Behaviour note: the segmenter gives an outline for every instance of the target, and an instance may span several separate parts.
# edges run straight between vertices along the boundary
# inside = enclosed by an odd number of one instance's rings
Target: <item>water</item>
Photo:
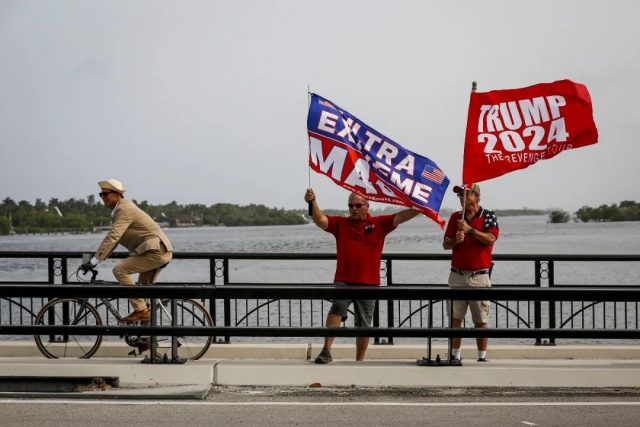
[[[499,217],[501,233],[493,252],[498,254],[640,254],[640,224],[632,222],[548,224],[546,216]],[[210,252],[335,253],[334,237],[311,224],[295,226],[246,227],[212,227],[165,230],[177,252]],[[236,260],[229,264],[231,282],[300,283],[332,283],[335,261]],[[638,285],[638,262],[563,262],[555,264],[555,283],[581,285]],[[79,234],[0,236],[0,251],[94,251],[104,234]],[[442,253],[442,231],[434,223],[423,218],[418,218],[402,225],[386,238],[385,253]],[[394,282],[416,284],[445,284],[448,276],[448,262],[431,261],[427,262],[394,261]],[[46,260],[12,259],[0,259],[0,280],[47,280]],[[175,260],[162,272],[161,281],[187,282],[207,282],[209,278],[209,266],[206,260]],[[493,278],[494,284],[534,284],[533,262],[501,262],[496,265]],[[116,262],[109,260],[100,265],[102,279],[111,279],[110,269]],[[247,310],[239,307],[239,317]],[[314,312],[320,315],[321,309],[314,307]],[[313,325],[323,324],[319,318]]]
[[[548,224],[546,216],[500,217],[500,236],[494,248],[494,254],[640,254],[640,222]],[[209,227],[165,230],[177,252],[212,252],[335,253],[334,236],[310,225],[255,227]],[[231,280],[235,282],[306,283],[328,283],[332,281],[335,265],[334,261],[269,261],[233,261],[231,267]],[[573,262],[556,264],[556,284],[617,284],[632,285],[637,284],[638,263],[599,263],[593,266],[588,263]],[[94,251],[104,234],[75,234],[0,236],[0,251]],[[384,253],[442,253],[442,231],[434,223],[423,218],[418,218],[402,225],[387,237]],[[428,262],[398,262],[394,271],[394,280],[399,283],[447,283],[448,263]],[[11,259],[0,260],[0,280],[46,280],[46,261]],[[161,278],[165,281],[207,281],[209,272],[207,261],[174,260],[163,272]],[[508,284],[533,283],[532,262],[504,262],[498,264],[494,272],[494,282]],[[114,262],[109,260],[101,265],[102,278],[106,279]]]

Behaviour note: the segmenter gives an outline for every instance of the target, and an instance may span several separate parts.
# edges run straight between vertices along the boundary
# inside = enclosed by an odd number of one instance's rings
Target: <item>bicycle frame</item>
[[[115,298],[98,297],[94,298],[85,297],[81,298],[53,298],[42,307],[35,317],[35,324],[54,325],[102,325],[105,314],[109,318],[109,312],[120,324],[124,319],[118,308],[120,304],[114,304]],[[187,360],[196,360],[206,353],[212,341],[212,337],[190,337],[171,335],[150,335],[149,339],[134,332],[130,332],[122,335],[126,343],[135,349],[129,354],[136,356],[149,349],[151,357],[145,357],[144,361],[152,363],[160,362],[181,363]],[[167,322],[173,326],[214,326],[213,320],[202,303],[195,300],[178,298],[170,300],[171,306],[165,305],[168,301],[158,298],[151,298],[151,326],[158,324],[163,325]],[[98,335],[85,336],[81,333],[75,334],[56,334],[34,335],[39,350],[46,356],[51,358],[72,357],[89,358],[95,354],[102,343],[102,336]],[[165,354],[163,358],[159,358],[157,351],[159,341],[171,342],[171,359]],[[106,284],[115,284],[115,282],[95,281],[97,271],[92,270],[92,276],[89,283]],[[77,280],[82,284],[87,281]]]

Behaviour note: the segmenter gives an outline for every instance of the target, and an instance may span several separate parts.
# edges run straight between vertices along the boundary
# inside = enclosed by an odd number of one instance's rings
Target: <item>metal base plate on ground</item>
[[[451,359],[441,359],[438,354],[435,359],[427,358],[417,359],[417,366],[462,366],[461,360]]]
[[[153,358],[147,355],[140,363],[147,364],[183,364],[189,359],[185,358],[170,358],[166,353],[162,356],[159,355]]]

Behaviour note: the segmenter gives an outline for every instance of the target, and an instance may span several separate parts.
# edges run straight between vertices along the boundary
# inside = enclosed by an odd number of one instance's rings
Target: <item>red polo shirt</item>
[[[492,253],[493,245],[485,245],[481,243],[473,236],[466,235],[463,242],[453,247],[451,267],[462,270],[479,270],[490,268],[492,264]],[[465,218],[466,222],[472,227],[479,231],[493,234],[497,240],[499,233],[499,228],[495,212],[484,210],[481,206],[473,218]],[[453,213],[449,219],[445,233],[445,237],[454,238],[456,233],[461,213],[459,211]]]
[[[337,251],[337,263],[335,277],[335,281],[357,284],[380,285],[380,265],[385,236],[396,228],[393,224],[394,215],[386,215],[373,217],[367,213],[367,220],[356,222],[347,217],[328,216],[329,224],[326,231],[334,235],[336,239]]]

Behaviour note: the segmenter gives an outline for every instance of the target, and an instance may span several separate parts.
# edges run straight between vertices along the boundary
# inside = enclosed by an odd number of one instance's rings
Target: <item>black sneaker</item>
[[[484,358],[479,358],[478,357],[477,362],[487,362],[489,361],[485,358],[487,357],[482,357]]]
[[[461,366],[462,364],[462,362],[460,358],[456,358],[455,357],[451,358],[449,363],[451,367],[452,366]]]
[[[327,348],[323,348],[322,350],[316,358],[314,363],[321,364],[326,364],[332,361],[332,357],[329,350]]]

